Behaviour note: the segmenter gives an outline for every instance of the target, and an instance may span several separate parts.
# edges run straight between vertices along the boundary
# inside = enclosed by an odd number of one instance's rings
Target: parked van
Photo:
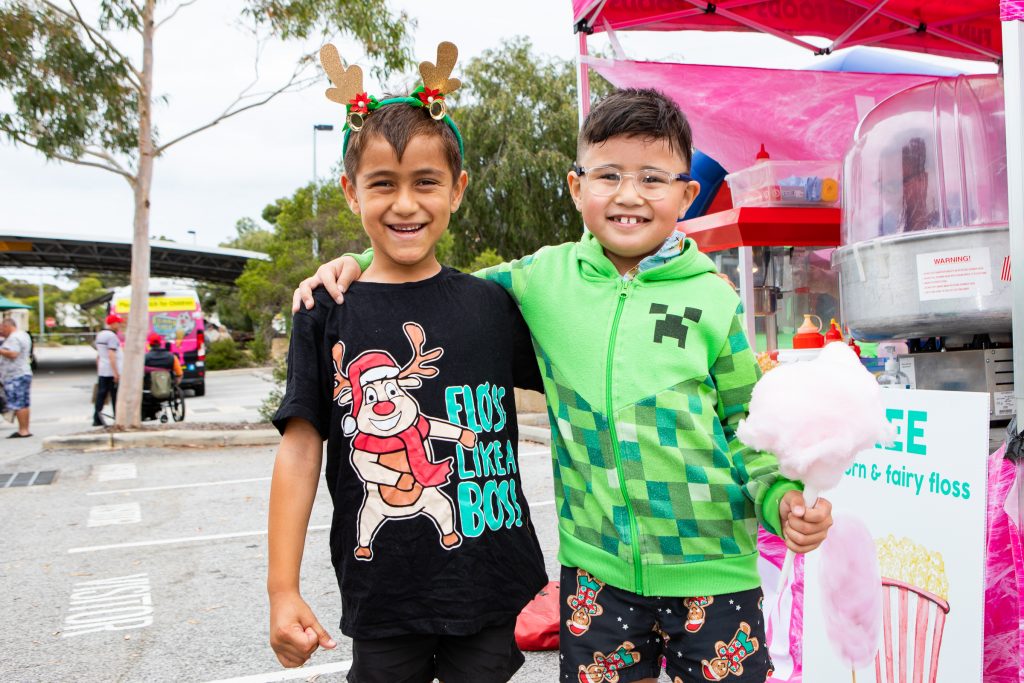
[[[205,392],[205,325],[199,297],[196,290],[173,285],[162,287],[160,281],[152,281],[149,295],[149,333],[156,333],[170,344],[170,350],[177,355],[184,371],[181,383],[182,388],[192,389],[196,396],[203,396]],[[131,288],[127,287],[116,290],[110,305],[110,310],[124,316],[130,315]]]

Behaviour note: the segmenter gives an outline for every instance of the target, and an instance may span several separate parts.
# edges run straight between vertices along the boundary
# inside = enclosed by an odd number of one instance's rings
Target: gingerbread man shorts
[[[723,681],[727,683],[762,683],[771,675],[772,667],[767,648],[762,608],[763,596],[760,588],[716,596],[672,597],[651,597],[641,596],[606,585],[580,569],[562,567],[560,588],[560,680],[564,683],[628,683],[658,676],[664,667],[673,683],[703,683],[709,681]]]

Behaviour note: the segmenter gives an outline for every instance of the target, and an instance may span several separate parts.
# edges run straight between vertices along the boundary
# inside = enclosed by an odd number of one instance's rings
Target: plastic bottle
[[[804,314],[804,321],[798,329],[793,338],[793,349],[810,349],[823,347],[825,343],[824,335],[820,334],[821,323],[821,319],[812,314]],[[816,318],[818,322],[817,326],[811,319]]]
[[[771,155],[766,151],[765,144],[761,142],[759,151],[756,155],[755,159],[755,163],[764,160],[769,160]]]
[[[883,388],[910,389],[910,381],[908,376],[900,371],[899,366],[899,361],[897,357],[892,356],[886,359],[884,372],[877,377],[878,384]]]
[[[824,336],[824,343],[827,344],[836,341],[840,342],[844,341],[842,332],[836,320],[833,317],[830,321],[830,326]]]

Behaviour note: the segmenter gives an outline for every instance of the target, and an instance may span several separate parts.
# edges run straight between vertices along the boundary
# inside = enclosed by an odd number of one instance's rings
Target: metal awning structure
[[[21,232],[0,233],[0,268],[11,267],[50,268],[64,270],[77,270],[104,273],[130,273],[131,261],[131,242],[127,240],[103,239],[91,239],[73,235]],[[210,282],[233,283],[250,259],[269,261],[269,256],[263,253],[219,247],[189,246],[171,242],[153,241],[151,245],[151,276],[187,278]]]

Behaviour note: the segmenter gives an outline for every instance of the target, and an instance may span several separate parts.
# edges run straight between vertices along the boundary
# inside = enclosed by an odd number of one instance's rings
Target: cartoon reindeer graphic
[[[452,471],[451,458],[434,462],[430,439],[454,440],[469,450],[476,444],[476,433],[450,422],[422,415],[418,403],[407,391],[422,386],[421,378],[435,377],[440,370],[428,364],[444,356],[442,347],[424,351],[425,333],[420,325],[410,322],[402,326],[413,350],[413,359],[401,369],[390,353],[379,350],[366,351],[351,361],[343,373],[344,343],[339,341],[332,350],[334,370],[334,400],[341,406],[351,404],[351,410],[342,423],[343,433],[352,437],[351,463],[365,485],[365,495],[358,517],[356,559],[368,561],[372,559],[372,540],[385,521],[424,515],[432,520],[440,532],[440,545],[447,550],[461,545],[461,537],[455,529],[455,508],[450,498],[441,491]]]

